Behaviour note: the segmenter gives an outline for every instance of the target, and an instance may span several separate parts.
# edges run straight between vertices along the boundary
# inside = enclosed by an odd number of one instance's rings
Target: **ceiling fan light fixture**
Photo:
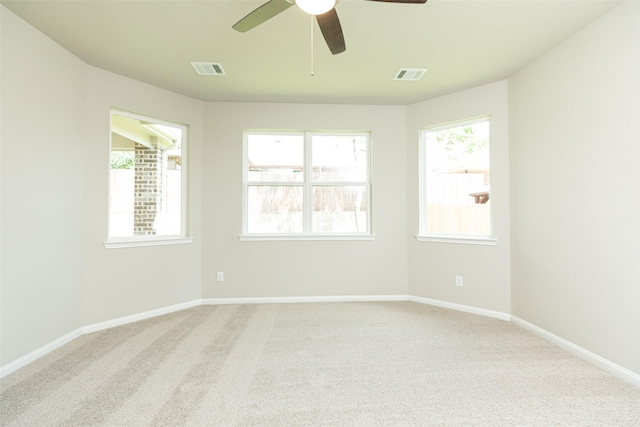
[[[309,14],[316,15],[320,15],[325,13],[329,11],[335,7],[336,0],[295,0],[296,5],[305,12]]]

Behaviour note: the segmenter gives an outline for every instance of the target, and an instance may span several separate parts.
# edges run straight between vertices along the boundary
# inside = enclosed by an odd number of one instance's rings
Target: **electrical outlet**
[[[455,281],[456,286],[461,287],[463,286],[463,276],[456,276]]]
[[[217,272],[217,281],[219,282],[223,282],[224,280],[224,272]]]

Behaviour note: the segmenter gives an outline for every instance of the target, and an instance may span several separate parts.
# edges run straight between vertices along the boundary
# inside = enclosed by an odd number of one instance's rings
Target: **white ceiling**
[[[87,63],[94,66],[206,101],[234,101],[404,105],[506,78],[621,2],[612,0],[467,0],[430,0],[423,5],[382,3],[362,0],[342,0],[336,7],[343,28],[347,49],[343,54],[331,55],[315,22],[312,77],[311,30],[312,18],[294,6],[247,33],[239,33],[230,27],[264,2],[251,0],[109,1],[90,0],[78,1],[5,1],[1,3]],[[189,61],[220,61],[227,76],[198,76]],[[393,77],[402,67],[430,69],[419,82],[394,81]]]

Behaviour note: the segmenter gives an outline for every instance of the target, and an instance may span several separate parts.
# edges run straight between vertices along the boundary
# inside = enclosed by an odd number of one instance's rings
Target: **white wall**
[[[2,261],[2,304],[1,308],[2,332],[0,339],[0,367],[60,337],[81,326],[83,257],[82,251],[84,170],[83,146],[86,67],[81,61],[37,31],[4,7],[0,5],[2,71],[1,126],[2,220],[1,239]]]
[[[625,3],[570,38],[509,79],[513,244],[513,314],[635,372],[640,373],[640,32],[640,4],[634,1]]]
[[[381,295],[406,294],[406,215],[406,184],[405,107],[377,106],[211,103],[207,107],[205,118],[204,180],[203,213],[203,271],[202,294],[204,298],[233,297],[356,295]],[[376,235],[375,241],[318,241],[242,242],[237,238],[241,232],[243,129],[372,130],[372,152],[373,230]],[[225,271],[225,282],[216,282],[216,271]]]
[[[407,125],[407,178],[408,200],[407,208],[408,226],[406,237],[408,244],[408,288],[411,295],[471,306],[504,313],[510,313],[510,230],[509,207],[509,172],[507,85],[506,80],[437,98],[409,106]],[[494,235],[497,240],[496,246],[483,246],[445,243],[419,242],[414,238],[418,233],[418,202],[419,198],[418,179],[418,146],[421,128],[472,118],[490,114],[491,202]],[[463,275],[464,287],[455,286],[455,275]]]
[[[84,160],[86,169],[83,179],[85,183],[84,203],[85,215],[85,238],[83,246],[85,257],[85,270],[83,278],[83,324],[91,324],[193,300],[200,298],[201,268],[201,207],[202,135],[204,106],[202,102],[92,67],[87,67],[86,137]],[[189,171],[190,234],[195,238],[192,244],[133,248],[104,249],[103,243],[107,236],[108,168],[111,106],[160,119],[189,125],[188,165]]]

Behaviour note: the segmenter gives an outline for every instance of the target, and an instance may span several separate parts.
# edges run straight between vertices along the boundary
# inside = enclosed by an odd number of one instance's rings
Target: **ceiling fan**
[[[239,32],[245,32],[261,24],[287,9],[295,4],[305,12],[315,16],[324,38],[330,50],[334,55],[345,51],[346,47],[342,30],[335,6],[339,0],[270,0],[250,13],[231,27]],[[422,4],[428,0],[369,0],[393,3],[409,3]]]

